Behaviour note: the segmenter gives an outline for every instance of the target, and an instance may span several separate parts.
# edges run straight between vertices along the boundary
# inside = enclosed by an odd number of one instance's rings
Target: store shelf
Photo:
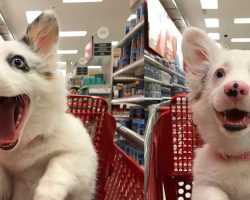
[[[181,88],[187,90],[188,90],[188,87],[174,83],[173,84],[172,83],[173,87]]]
[[[132,103],[138,102],[136,103],[141,102],[145,101],[144,100],[144,96],[136,96],[132,97],[128,97],[124,98],[114,99],[110,102],[113,104],[120,103],[129,103],[134,102]]]
[[[171,100],[171,97],[162,97],[163,100]]]
[[[144,72],[144,59],[142,59],[144,58],[140,59],[129,65],[128,65],[125,67],[121,69],[114,73],[113,72],[113,77],[123,74],[126,74],[131,73],[135,74],[136,70],[138,70],[138,75],[139,73],[139,71]]]
[[[111,88],[89,88],[89,94],[111,94]]]
[[[122,76],[117,76],[119,77],[114,77],[113,80],[116,81],[137,81],[144,80],[139,78],[134,77]]]
[[[147,61],[152,64],[156,67],[160,69],[173,75],[175,75],[181,78],[185,79],[185,77],[173,71],[166,66],[165,66],[152,58],[147,55],[144,55],[145,61]]]
[[[132,39],[136,32],[137,33],[144,25],[144,21],[141,22],[135,26],[133,30],[132,30],[128,33],[126,34],[124,38],[122,38],[122,40],[114,47],[117,48],[118,48],[122,46],[123,44]]]
[[[113,104],[126,103],[132,103],[130,102],[137,103],[151,101],[160,101],[164,99],[162,98],[158,98],[148,97],[140,96],[136,96],[134,97],[130,97],[124,98],[114,99],[110,102]]]
[[[146,97],[145,96],[144,101],[161,101],[163,99],[161,98],[156,98],[150,97]]]
[[[168,84],[161,81],[159,81],[155,79],[148,77],[145,76],[144,79],[145,81],[153,83],[157,83],[163,86],[170,87],[172,87],[172,84]]]

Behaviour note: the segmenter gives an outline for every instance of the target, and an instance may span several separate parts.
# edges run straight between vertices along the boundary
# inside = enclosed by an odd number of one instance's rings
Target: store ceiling
[[[96,33],[99,27],[106,26],[110,29],[110,36],[105,40],[100,40],[97,42],[110,42],[114,40],[118,41],[124,36],[125,26],[127,23],[127,19],[131,12],[129,9],[129,0],[105,0],[101,3],[85,3],[63,4],[61,0],[0,0],[0,9],[7,25],[15,38],[21,38],[24,33],[27,26],[25,11],[30,10],[42,10],[54,8],[60,21],[60,26],[62,31],[89,31],[85,37],[80,37],[60,38],[60,44],[59,49],[75,49],[79,50],[78,54],[72,55],[64,55],[60,57],[64,61],[72,61],[77,62],[79,58],[84,57],[84,50],[85,46],[90,39],[91,35],[94,35],[97,40],[97,35]]]
[[[74,55],[64,55],[61,57],[63,61],[77,61],[84,56],[84,47],[93,34],[97,40],[96,30],[102,26],[107,26],[110,30],[110,36],[105,40],[103,42],[115,40],[120,40],[124,35],[124,28],[127,23],[127,19],[131,12],[129,9],[129,0],[105,0],[101,3],[87,3],[63,4],[61,0],[0,0],[0,9],[4,17],[9,29],[13,34],[15,38],[20,38],[23,34],[27,25],[25,11],[30,10],[42,10],[54,8],[60,21],[62,31],[81,31],[88,30],[86,37],[65,38],[60,38],[60,49],[75,49],[79,50],[79,53]],[[250,37],[250,24],[234,24],[232,20],[236,17],[246,17],[250,18],[250,14],[249,10],[250,4],[249,0],[240,0],[240,4],[238,0],[219,0],[219,10],[202,10],[200,3],[200,0],[175,0],[181,14],[189,26],[194,26],[199,27],[208,32],[220,32],[220,38],[219,42],[226,48],[246,49],[250,49],[250,43],[231,43],[231,37]],[[179,12],[175,7],[172,0],[160,0],[165,8],[181,31],[185,28],[185,25],[180,17]],[[219,18],[220,22],[220,28],[205,28],[204,18],[213,18],[215,17]],[[223,36],[227,34],[227,38]],[[0,32],[2,27],[0,25]],[[102,42],[100,39],[98,42]]]
[[[193,26],[201,28],[207,32],[220,32],[220,38],[219,42],[225,47],[231,49],[250,49],[250,43],[232,43],[230,38],[236,38],[240,37],[245,38],[245,37],[250,38],[250,24],[234,24],[234,18],[239,17],[246,18],[250,18],[250,0],[218,0],[218,5],[219,9],[215,10],[202,10],[201,7],[200,0],[175,0],[177,4],[179,9],[186,21],[189,26]],[[205,25],[204,18],[219,18],[220,28],[206,28]],[[223,36],[227,34],[227,37]]]

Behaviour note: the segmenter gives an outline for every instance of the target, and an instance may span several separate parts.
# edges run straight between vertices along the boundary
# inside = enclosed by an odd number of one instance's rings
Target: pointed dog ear
[[[46,58],[48,58],[56,54],[57,45],[58,41],[59,33],[59,28],[56,16],[54,12],[49,10],[45,11],[32,22],[28,27],[25,36],[20,40],[29,46],[36,52],[40,55]]]
[[[203,31],[197,28],[189,28],[183,33],[182,48],[183,58],[186,66],[187,68],[187,72],[191,72],[195,75],[199,77],[203,77],[207,74],[208,69],[211,65],[211,63],[215,60],[218,55],[220,49],[219,48],[215,42]]]

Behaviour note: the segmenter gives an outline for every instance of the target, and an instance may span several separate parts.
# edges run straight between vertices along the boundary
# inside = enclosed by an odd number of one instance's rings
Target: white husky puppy
[[[206,143],[201,149],[197,150],[196,158],[194,162],[194,183],[192,199],[195,200],[250,200],[250,94],[249,90],[250,84],[250,51],[244,50],[227,50],[218,47],[214,41],[208,37],[206,33],[196,28],[189,28],[184,33],[182,47],[184,57],[184,61],[187,67],[187,83],[191,91],[190,97],[193,114],[193,119],[198,128],[199,132]]]
[[[57,61],[56,50],[59,30],[57,20],[53,11],[45,11],[28,27],[26,34],[20,42],[14,41],[6,42],[0,45],[0,162],[0,200],[88,200],[93,199],[95,188],[97,161],[97,157],[91,141],[90,137],[80,121],[69,114],[66,114],[66,91],[64,81],[56,71]]]

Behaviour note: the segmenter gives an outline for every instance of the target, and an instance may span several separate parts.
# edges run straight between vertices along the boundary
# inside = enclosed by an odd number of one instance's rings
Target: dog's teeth
[[[224,120],[227,121],[227,119],[226,114],[223,114]],[[225,112],[224,111],[224,113],[225,113]]]

